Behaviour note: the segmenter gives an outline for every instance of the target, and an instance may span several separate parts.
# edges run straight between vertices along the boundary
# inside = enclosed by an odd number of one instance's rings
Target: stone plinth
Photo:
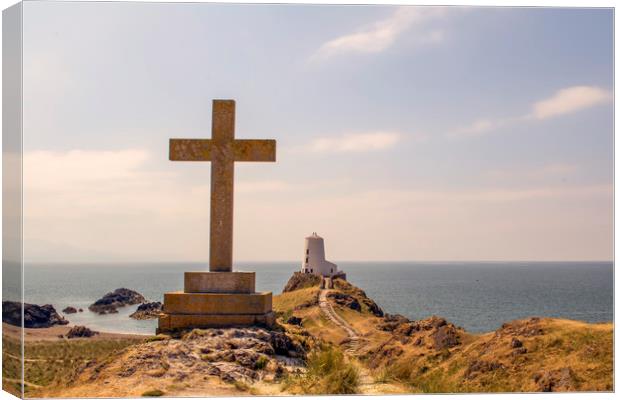
[[[275,322],[275,317],[272,311],[272,292],[255,292],[255,272],[185,272],[185,280],[184,291],[164,293],[163,314],[159,319],[158,332],[167,332],[181,329],[261,325],[271,326]]]
[[[255,292],[255,272],[185,272],[184,289],[185,293],[245,293],[247,294]]]

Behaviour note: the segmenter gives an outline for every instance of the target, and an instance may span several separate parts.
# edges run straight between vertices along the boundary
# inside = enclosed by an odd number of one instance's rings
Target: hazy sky
[[[330,260],[607,260],[612,258],[613,132],[612,9],[444,8],[357,6],[25,2],[24,7],[24,226],[26,259],[42,261],[208,261],[210,163],[168,162],[169,137],[210,138],[211,99],[231,98],[237,101],[237,138],[277,138],[277,162],[236,164],[234,254],[236,260],[301,260],[303,238],[314,230],[324,237]]]

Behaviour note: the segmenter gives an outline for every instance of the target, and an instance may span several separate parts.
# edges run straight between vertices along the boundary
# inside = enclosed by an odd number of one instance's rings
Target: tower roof
[[[322,239],[322,237],[321,237],[315,232],[314,232],[309,236],[305,238],[308,239]]]

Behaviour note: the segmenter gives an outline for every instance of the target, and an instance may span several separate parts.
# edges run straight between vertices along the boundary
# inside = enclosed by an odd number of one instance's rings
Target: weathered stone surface
[[[184,291],[187,293],[245,293],[247,294],[255,292],[255,272],[239,272],[185,272],[184,281]]]
[[[196,293],[170,292],[164,294],[164,312],[175,314],[228,314],[232,315],[245,314],[264,314],[270,312],[272,308],[272,297],[271,292],[264,292],[248,294],[208,293]]]
[[[153,302],[149,303],[146,303],[139,305],[136,311],[128,317],[139,320],[144,320],[153,319],[157,318],[163,313],[162,308],[163,307],[161,302]]]
[[[212,116],[212,139],[170,139],[170,161],[211,161],[211,203],[210,226],[210,272],[232,272],[233,209],[234,161],[275,161],[275,152],[276,142],[272,140],[235,140],[234,136],[235,128],[235,100],[214,100]]]
[[[118,312],[115,308],[147,302],[146,300],[142,295],[135,291],[124,288],[119,288],[112,292],[108,293],[96,302],[89,306],[89,310],[100,314],[105,313],[113,313]]]
[[[161,336],[156,340],[128,347],[120,351],[117,357],[111,358],[102,363],[87,364],[79,373],[76,380],[92,382],[103,385],[112,381],[121,386],[133,385],[137,382],[155,382],[153,378],[161,379],[161,382],[176,382],[193,388],[197,381],[215,377],[232,384],[239,382],[251,384],[257,381],[273,382],[283,377],[285,372],[292,373],[303,365],[306,349],[290,339],[275,337],[266,329],[255,327],[248,328],[214,329],[195,329],[176,338]]]
[[[41,306],[33,304],[23,303],[24,323],[24,327],[29,328],[46,328],[55,325],[65,325],[70,323],[58,314],[53,306],[49,304]],[[2,301],[2,321],[15,326],[21,326],[22,306],[22,302],[6,301]]]

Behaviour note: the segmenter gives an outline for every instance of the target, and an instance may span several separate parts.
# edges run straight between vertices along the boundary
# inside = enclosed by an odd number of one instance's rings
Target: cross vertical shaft
[[[211,272],[232,272],[233,238],[234,180],[234,152],[235,106],[234,101],[213,101],[212,127],[211,178],[210,241],[210,250],[209,267]]]

